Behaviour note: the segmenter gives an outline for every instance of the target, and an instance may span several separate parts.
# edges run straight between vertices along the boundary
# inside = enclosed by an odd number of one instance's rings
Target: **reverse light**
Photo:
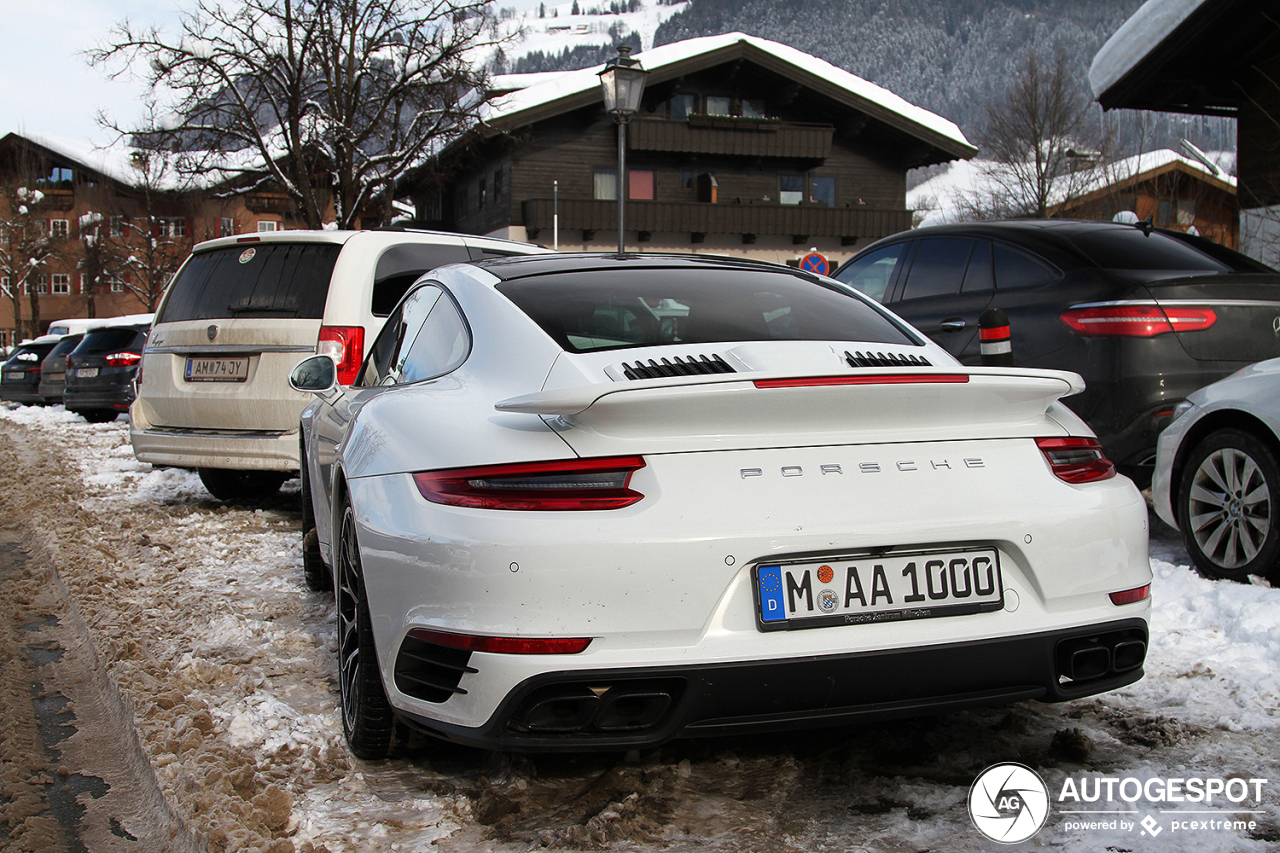
[[[111,367],[129,367],[139,364],[141,360],[141,355],[131,352],[112,353],[105,357],[106,364]]]
[[[968,374],[890,374],[868,375],[800,377],[764,380],[754,380],[755,388],[764,389],[801,387],[854,386],[889,384],[962,384],[969,382]]]
[[[346,386],[353,384],[358,375],[363,356],[363,348],[364,328],[359,326],[321,326],[316,349],[316,354],[332,356],[336,364],[338,385]]]
[[[1106,458],[1097,439],[1089,437],[1036,438],[1036,443],[1056,476],[1066,482],[1076,484],[1108,480],[1116,475],[1115,465]]]
[[[1150,584],[1140,587],[1128,590],[1110,593],[1109,596],[1113,604],[1118,606],[1133,603],[1147,599],[1150,595]]]
[[[512,638],[464,635],[421,629],[411,629],[408,633],[410,637],[428,643],[473,651],[510,654],[575,654],[584,651],[591,642],[591,638]]]
[[[559,511],[618,509],[635,503],[645,496],[628,488],[631,475],[646,464],[641,456],[628,456],[486,466],[415,473],[413,478],[422,496],[433,503],[487,509]]]
[[[1190,306],[1162,306],[1153,305],[1103,305],[1070,309],[1060,315],[1060,319],[1077,334],[1092,337],[1152,337],[1171,332],[1188,332],[1208,329],[1216,323],[1216,314],[1211,308]]]

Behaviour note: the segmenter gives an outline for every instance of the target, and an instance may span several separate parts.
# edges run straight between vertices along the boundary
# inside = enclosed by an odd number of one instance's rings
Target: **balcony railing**
[[[685,232],[696,234],[789,235],[793,237],[839,237],[848,244],[860,238],[878,238],[907,230],[911,224],[911,212],[904,209],[879,209],[862,206],[843,208],[803,205],[677,202],[630,200],[626,204],[626,224],[629,231],[666,232]],[[561,198],[559,202],[559,228],[605,232],[617,228],[617,204],[611,200],[578,200]],[[539,230],[552,228],[553,200],[549,198],[526,199],[522,205],[524,224],[532,239]]]
[[[635,120],[629,126],[629,148],[633,150],[820,160],[824,160],[830,155],[834,128],[828,124],[783,123],[774,121],[736,117],[708,117],[694,117],[687,121],[660,119]]]

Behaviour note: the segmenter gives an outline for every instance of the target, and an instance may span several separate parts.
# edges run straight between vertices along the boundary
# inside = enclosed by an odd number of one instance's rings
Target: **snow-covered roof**
[[[1111,37],[1096,54],[1089,72],[1089,81],[1094,94],[1099,97],[1148,57],[1195,12],[1211,0],[1147,0]]]
[[[497,92],[511,92],[521,90],[550,81],[563,75],[567,72],[559,71],[550,72],[535,72],[515,74],[504,74],[492,75],[490,79],[489,90]]]
[[[789,65],[794,76],[837,87],[847,99],[882,120],[886,120],[927,139],[933,137],[955,149],[957,156],[970,156],[977,151],[953,122],[909,102],[892,92],[818,58],[778,42],[734,32],[671,43],[634,55],[650,73],[650,81],[665,80],[664,72],[675,75],[675,66],[685,65],[701,56],[717,53],[742,44]],[[544,107],[567,100],[570,108],[577,106],[574,101],[599,98],[599,72],[603,69],[602,65],[564,73],[499,98],[490,104],[484,114],[486,123],[509,127],[533,120]]]
[[[19,135],[29,141],[69,160],[98,173],[114,181],[130,186],[139,184],[143,176],[137,167],[133,165],[135,153],[144,153],[121,142],[104,147],[85,140],[77,140],[50,134],[25,132]],[[179,183],[170,176],[167,183],[163,183],[158,189],[176,189]]]
[[[991,171],[997,165],[988,160],[953,161],[945,171],[907,191],[906,208],[925,213],[922,226],[943,224],[957,220],[966,199],[978,201],[988,196],[998,188],[991,176]],[[1236,186],[1236,178],[1224,173],[1216,175],[1202,164],[1169,149],[1162,149],[1099,165],[1081,178],[1079,174],[1073,175],[1074,180],[1061,182],[1051,206],[1063,203],[1068,192],[1078,200],[1111,187],[1146,179],[1150,174],[1178,164],[1197,173],[1206,181],[1218,182],[1226,189],[1233,190]],[[1216,154],[1211,157],[1217,161],[1223,158]]]

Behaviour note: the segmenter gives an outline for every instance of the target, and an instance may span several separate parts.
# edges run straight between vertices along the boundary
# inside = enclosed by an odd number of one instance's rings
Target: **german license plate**
[[[249,357],[219,358],[209,358],[189,357],[186,362],[184,379],[189,382],[243,382],[248,379]]]
[[[755,567],[758,626],[765,631],[907,620],[978,613],[997,610],[1003,606],[1001,578],[997,552],[993,549],[967,549],[963,550],[839,558],[829,560],[767,564]]]
[[[90,367],[88,368],[76,368],[71,371],[74,376],[78,378],[96,378],[99,374],[99,368],[95,367]]]

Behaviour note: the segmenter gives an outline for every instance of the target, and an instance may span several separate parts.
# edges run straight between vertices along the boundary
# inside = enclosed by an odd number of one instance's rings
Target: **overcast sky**
[[[97,124],[98,111],[106,111],[123,125],[135,124],[144,114],[142,103],[149,93],[137,79],[109,80],[105,69],[89,66],[83,53],[107,41],[113,28],[125,18],[138,25],[155,24],[176,33],[181,10],[193,8],[195,0],[0,0],[3,24],[0,28],[0,136],[10,132],[45,133],[103,144],[113,141],[114,135]],[[497,7],[536,8],[540,0],[497,0]],[[548,0],[547,6],[559,5]]]
[[[141,117],[145,87],[135,79],[110,81],[103,70],[89,66],[82,53],[108,38],[113,27],[126,17],[136,23],[157,23],[176,31],[179,9],[187,3],[174,0],[0,0],[4,24],[0,31],[0,135],[11,132],[45,133],[101,143],[112,141],[113,135],[99,126],[95,118],[99,110],[106,110],[125,123]]]

